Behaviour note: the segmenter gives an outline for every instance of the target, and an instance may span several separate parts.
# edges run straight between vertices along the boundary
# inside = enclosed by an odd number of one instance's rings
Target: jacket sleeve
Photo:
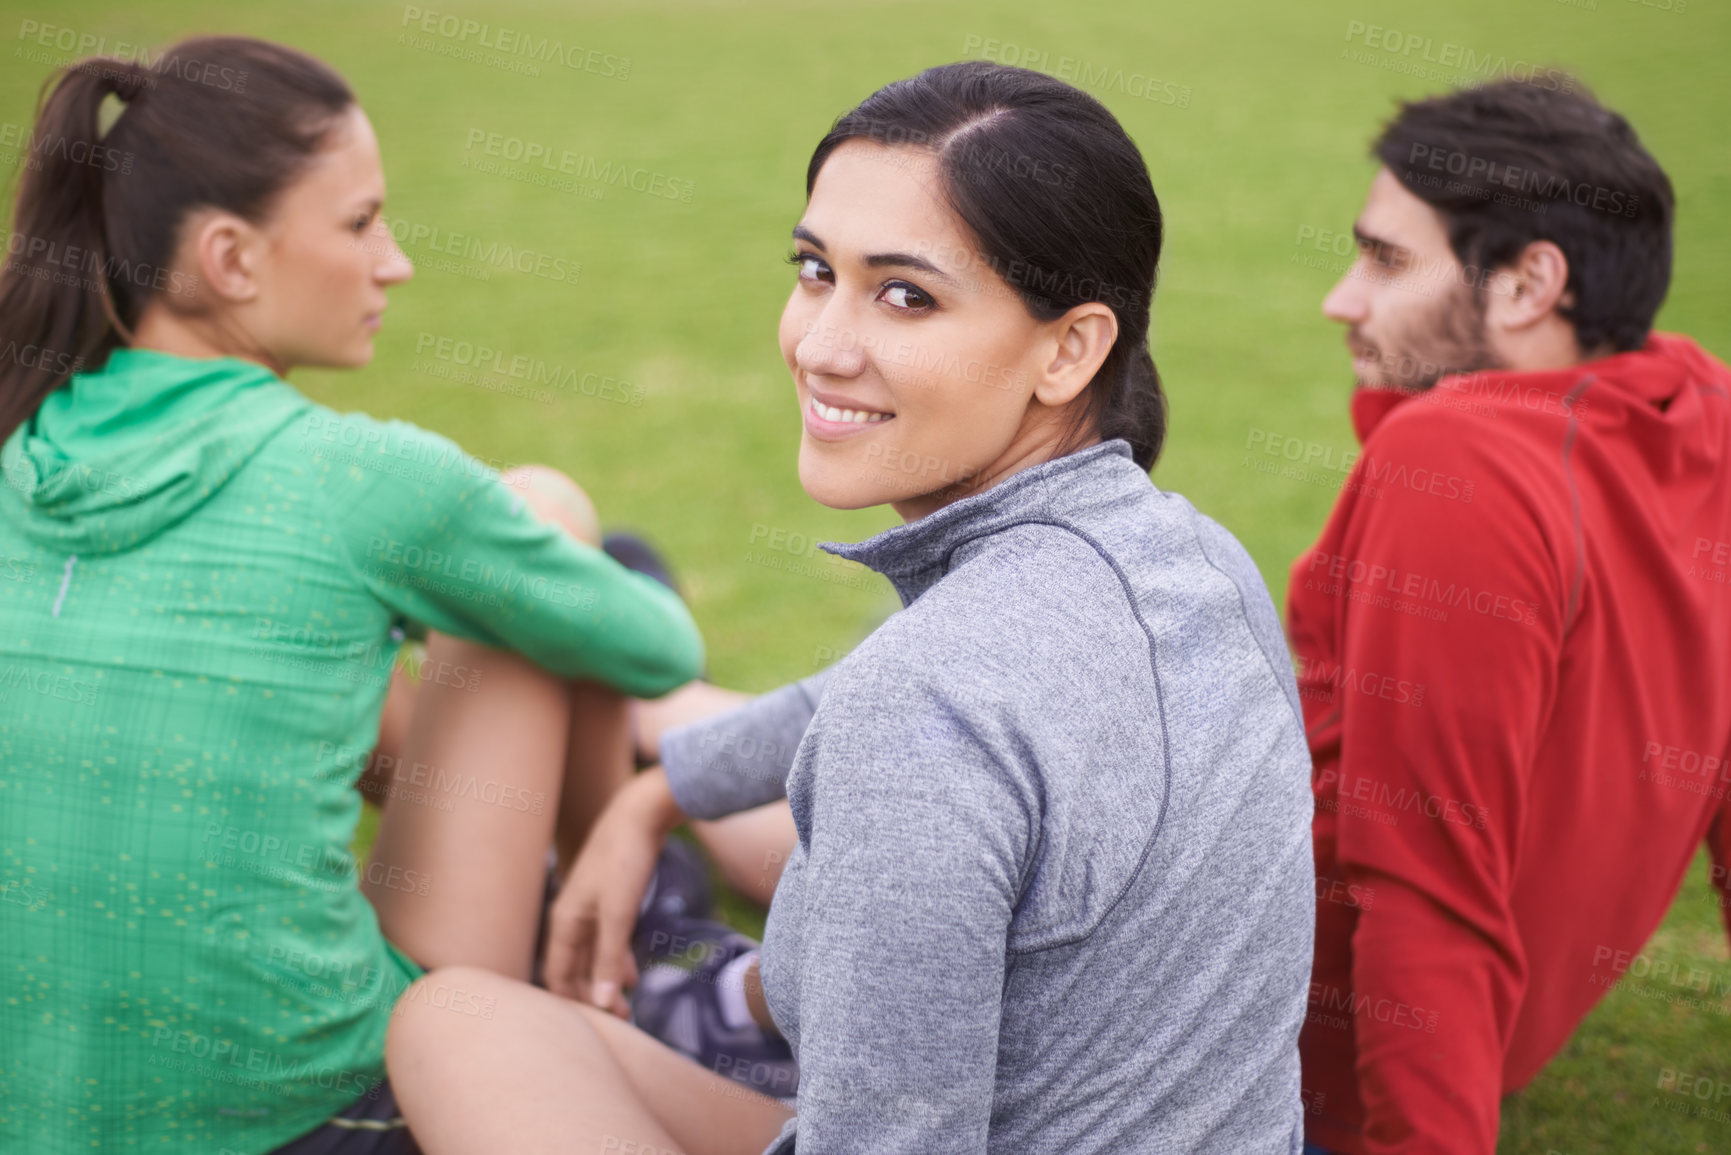
[[[790,800],[805,837],[803,925],[792,959],[774,965],[797,967],[800,1081],[796,1137],[799,1155],[957,1155],[987,1151],[1010,922],[1039,817],[1032,790],[1004,767],[916,669],[859,686],[852,668],[838,673],[802,749]]]
[[[515,651],[561,677],[595,679],[635,697],[658,696],[699,675],[703,660],[702,641],[687,609],[673,592],[537,517],[498,474],[440,435],[397,421],[381,422],[357,413],[311,417],[328,425],[315,431],[314,467],[324,469],[344,547],[361,579],[381,602],[409,620],[464,639]],[[316,448],[328,440],[348,449],[322,458]]]
[[[1510,900],[1531,764],[1553,702],[1570,595],[1554,508],[1546,504],[1551,475],[1512,445],[1497,450],[1428,412],[1423,422],[1388,420],[1359,462],[1374,493],[1345,537],[1345,557],[1324,559],[1344,576],[1338,854],[1347,882],[1376,888],[1375,908],[1359,910],[1352,942],[1352,991],[1320,994],[1352,1009],[1360,1092],[1365,1112],[1364,1151],[1373,1155],[1493,1155],[1498,1132],[1503,1060],[1528,979]]]
[[[660,742],[661,759],[671,790],[683,813],[693,819],[714,819],[785,798],[786,782],[797,748],[814,713],[830,673],[826,671],[769,692],[724,713],[667,731]]]

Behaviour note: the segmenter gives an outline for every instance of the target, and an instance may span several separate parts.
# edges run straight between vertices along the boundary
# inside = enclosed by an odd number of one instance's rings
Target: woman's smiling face
[[[802,485],[815,500],[840,509],[890,503],[910,521],[1053,455],[1082,401],[1078,396],[1110,349],[1118,327],[1109,307],[1082,304],[1055,321],[1040,322],[978,252],[976,242],[944,200],[937,159],[931,152],[856,139],[845,142],[828,157],[815,180],[805,215],[793,232],[798,279],[780,321],[779,345],[793,377],[804,423],[798,464]]]

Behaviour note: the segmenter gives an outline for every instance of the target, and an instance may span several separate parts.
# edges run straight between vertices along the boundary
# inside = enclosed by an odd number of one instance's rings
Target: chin
[[[801,484],[808,496],[822,505],[836,509],[863,509],[893,501],[895,497],[870,484],[868,479],[861,476],[866,471],[863,466],[832,459],[825,460],[802,442],[798,471]]]
[[[359,368],[370,364],[374,356],[374,340],[369,336],[351,350],[347,351],[345,356],[335,363],[333,367],[350,368]]]

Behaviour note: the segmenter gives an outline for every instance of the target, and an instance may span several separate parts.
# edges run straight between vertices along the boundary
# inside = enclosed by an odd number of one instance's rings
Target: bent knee
[[[418,1080],[429,1070],[428,1057],[437,1055],[518,1052],[555,1043],[567,1052],[591,1057],[602,1054],[606,1047],[600,1027],[582,1011],[594,1010],[482,967],[455,965],[433,969],[406,988],[393,1009],[386,1037],[386,1066],[394,1082],[401,1073]]]
[[[540,519],[560,526],[579,540],[599,548],[602,538],[600,520],[593,503],[584,490],[566,474],[552,467],[538,464],[525,464],[512,467],[500,474],[500,480],[525,502]]]
[[[500,997],[507,994],[512,980],[483,968],[459,965],[437,968],[428,972],[407,987],[394,1005],[387,1037],[387,1049],[419,1046],[451,1030],[460,1029],[466,1020],[478,1018],[491,1019]]]

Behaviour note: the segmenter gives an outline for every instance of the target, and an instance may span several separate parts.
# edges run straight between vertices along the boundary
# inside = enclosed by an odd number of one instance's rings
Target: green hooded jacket
[[[658,696],[700,673],[703,647],[689,614],[673,593],[536,518],[494,472],[442,437],[409,425],[321,407],[257,364],[121,349],[97,372],[74,376],[0,450],[0,1150],[42,1153],[139,1148],[267,1152],[344,1109],[382,1077],[384,1035],[395,998],[419,970],[383,938],[350,851],[362,803],[354,785],[374,743],[391,672],[404,634],[428,627],[523,654],[557,675],[598,679],[635,696]],[[475,670],[422,668],[450,686],[478,686]],[[386,884],[426,889],[439,880],[404,876]]]

